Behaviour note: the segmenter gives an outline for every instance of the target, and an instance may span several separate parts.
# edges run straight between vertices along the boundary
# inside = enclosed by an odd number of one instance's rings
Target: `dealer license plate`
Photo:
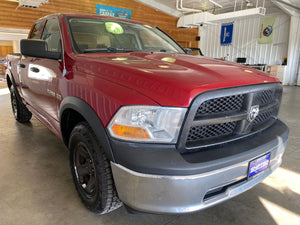
[[[250,162],[248,176],[248,178],[252,178],[256,176],[260,173],[266,170],[269,166],[270,162],[270,158],[271,154],[267,154]]]

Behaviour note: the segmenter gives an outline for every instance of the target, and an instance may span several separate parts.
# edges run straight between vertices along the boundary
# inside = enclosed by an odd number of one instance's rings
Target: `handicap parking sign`
[[[231,23],[223,23],[221,27],[221,38],[220,36],[221,45],[225,46],[227,45],[231,45],[232,41],[233,29],[233,22]]]

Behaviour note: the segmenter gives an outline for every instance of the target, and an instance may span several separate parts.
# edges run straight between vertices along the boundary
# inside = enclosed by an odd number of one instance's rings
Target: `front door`
[[[58,81],[62,76],[63,68],[63,64],[62,60],[58,60],[45,58],[29,57],[23,56],[20,63],[23,67],[21,71],[22,83],[22,92],[28,104],[32,106],[36,111],[48,120],[53,119],[58,120],[58,100],[59,96],[56,95]],[[40,39],[45,40],[48,46],[48,51],[61,52],[61,41],[59,27],[57,19],[50,19],[46,23]]]

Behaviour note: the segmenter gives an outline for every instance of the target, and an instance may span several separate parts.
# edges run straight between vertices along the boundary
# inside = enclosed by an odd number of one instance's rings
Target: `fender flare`
[[[6,69],[5,74],[5,79],[7,80],[7,84],[9,91],[10,89],[8,85],[8,77],[10,81],[13,86],[16,93],[16,98],[17,96],[18,101],[22,102],[22,99],[19,93],[16,85],[15,82],[13,75],[9,69]]]
[[[59,115],[60,121],[60,125],[61,123],[61,119],[64,111],[68,109],[71,109],[77,112],[88,122],[95,134],[97,138],[100,142],[103,147],[105,152],[108,159],[114,162],[115,162],[112,149],[110,143],[107,133],[102,123],[94,110],[83,100],[77,97],[71,96],[67,96],[69,97],[64,98],[62,102],[61,102]],[[63,136],[63,140],[66,145],[67,145],[67,141]],[[61,132],[62,134],[62,130],[61,128]]]
[[[8,69],[6,69],[5,72],[5,78],[8,82],[8,77],[11,82],[13,86],[14,85],[15,88],[15,82],[12,75],[11,71]]]
[[[10,78],[8,79],[12,82],[12,86],[13,84],[16,89],[16,87],[15,82],[12,74],[10,70],[8,69],[6,69],[5,74],[5,79],[7,79]]]

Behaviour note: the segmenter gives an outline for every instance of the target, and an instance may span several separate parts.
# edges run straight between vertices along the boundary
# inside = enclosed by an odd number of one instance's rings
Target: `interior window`
[[[48,46],[48,51],[55,52],[61,52],[61,41],[59,27],[58,23],[56,19],[51,19],[49,20],[48,20],[45,26],[42,36],[42,40],[46,41],[46,42]]]
[[[29,39],[38,39],[39,37],[40,31],[42,27],[43,23],[43,20],[42,22],[36,23],[33,28],[31,33]]]

